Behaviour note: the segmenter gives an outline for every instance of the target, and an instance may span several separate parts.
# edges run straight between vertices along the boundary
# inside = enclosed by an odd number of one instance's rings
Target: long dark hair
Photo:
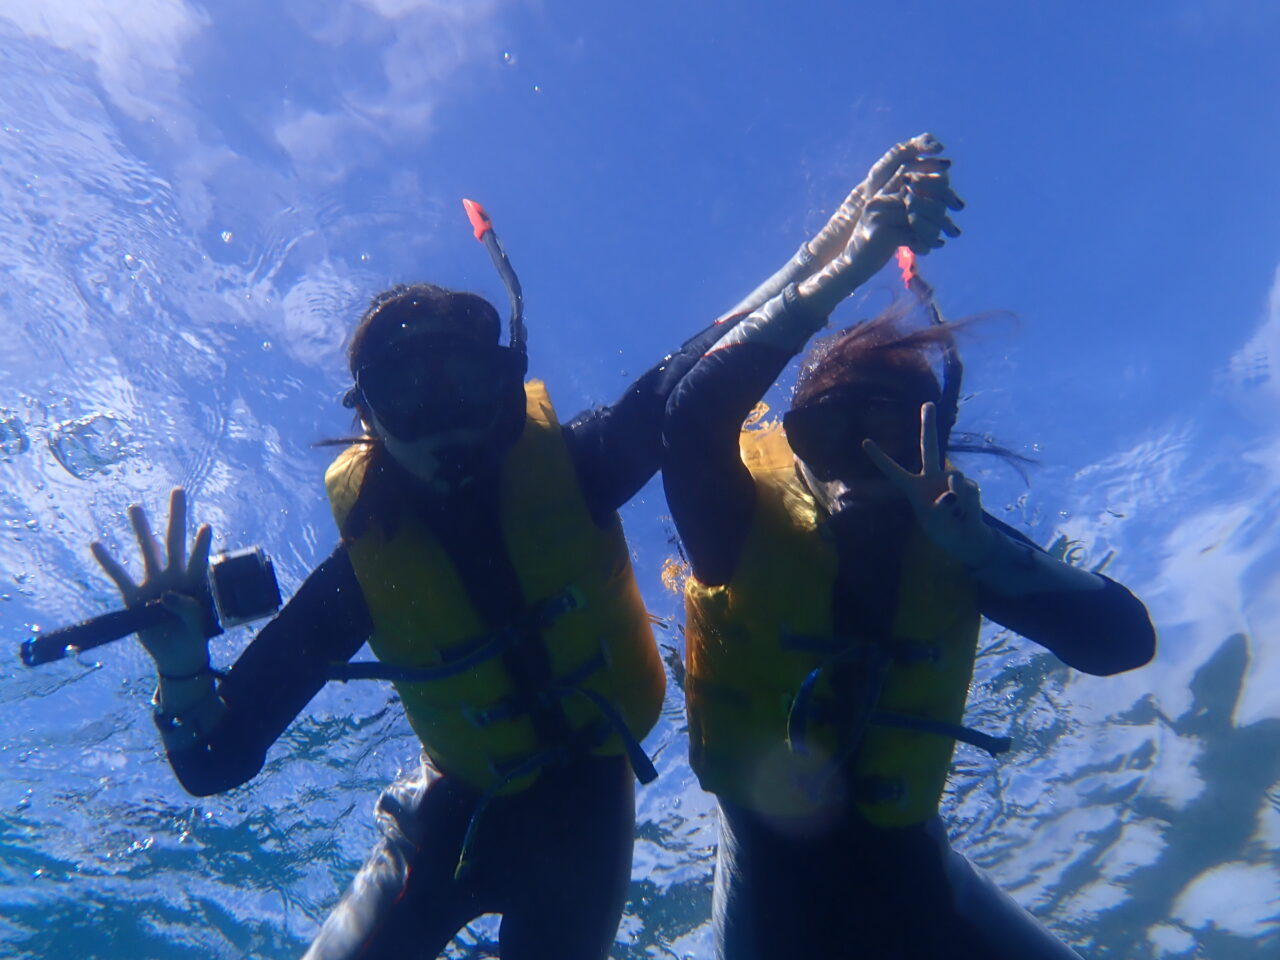
[[[831,389],[856,381],[871,373],[903,382],[921,397],[937,403],[943,398],[943,386],[934,368],[940,366],[946,351],[956,349],[955,336],[998,314],[978,314],[942,324],[931,323],[911,328],[909,324],[919,305],[911,300],[898,300],[872,319],[837,332],[816,342],[802,361],[792,401],[792,407],[803,407]],[[980,453],[1001,457],[1027,482],[1025,467],[1036,462],[980,435],[949,430],[938,437],[945,453]],[[947,413],[940,410],[940,420]]]
[[[395,286],[374,296],[354,329],[347,349],[349,370],[354,381],[358,372],[405,323],[447,320],[456,334],[483,343],[498,344],[502,324],[497,310],[481,296],[425,283]],[[388,453],[382,439],[366,429],[372,414],[354,385],[344,396],[343,405],[354,410],[353,436],[320,441],[317,446],[356,446],[357,467],[363,466],[363,479],[356,501],[339,531],[344,543],[351,543],[368,531],[375,521],[381,525],[384,535],[390,537],[397,527],[401,509],[410,502],[419,482]]]

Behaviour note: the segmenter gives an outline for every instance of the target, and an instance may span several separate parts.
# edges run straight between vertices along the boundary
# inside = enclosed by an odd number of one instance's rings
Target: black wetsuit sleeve
[[[662,436],[663,420],[670,394],[709,348],[736,324],[736,319],[707,327],[638,378],[613,405],[586,411],[576,417],[562,429],[593,519],[600,525],[608,523],[613,513],[630,499],[658,471],[662,458]]]
[[[743,422],[793,356],[775,346],[747,341],[729,345],[702,356],[675,388],[667,405],[664,433],[663,479],[668,504],[693,574],[707,586],[728,583],[742,551],[754,506],[754,483],[739,454],[739,436]]]
[[[1125,587],[1102,576],[1103,588],[1093,590],[1066,590],[1007,596],[977,584],[977,602],[983,616],[1049,649],[1069,666],[1090,674],[1109,675],[1140,666],[1149,661],[1155,650],[1155,632],[1145,606]],[[1032,549],[1041,549],[1018,531],[985,514],[984,521],[1008,537]]]
[[[373,631],[369,613],[345,547],[340,547],[311,574],[277,616],[260,631],[217,687],[226,707],[225,715],[206,743],[168,754],[171,765],[182,785],[193,795],[204,796],[225,791],[248,781],[261,770],[268,749],[325,683],[330,662],[347,662]]]

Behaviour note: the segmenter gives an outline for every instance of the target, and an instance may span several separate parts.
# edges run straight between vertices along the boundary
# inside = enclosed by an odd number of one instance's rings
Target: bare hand
[[[861,445],[872,461],[910,503],[922,528],[934,543],[967,566],[978,566],[995,550],[998,533],[984,522],[978,485],[958,471],[944,467],[938,442],[935,405],[930,402],[922,405],[920,444],[922,470],[917,474],[905,469],[885,453],[873,440],[865,439]]]
[[[91,553],[119,589],[126,605],[131,607],[159,599],[178,617],[177,622],[143,631],[139,635],[144,646],[156,661],[162,674],[183,676],[203,670],[208,665],[207,642],[202,625],[202,597],[206,591],[208,563],[212,534],[208,523],[198,528],[189,557],[185,551],[187,504],[185,492],[180,486],[172,489],[164,552],[153,534],[146,513],[140,505],[131,505],[127,511],[142,554],[144,578],[140,585],[100,542],[90,544]]]

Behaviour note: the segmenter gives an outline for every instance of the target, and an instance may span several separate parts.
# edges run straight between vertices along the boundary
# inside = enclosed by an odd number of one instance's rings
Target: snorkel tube
[[[507,291],[511,309],[509,321],[510,348],[519,355],[527,366],[526,330],[523,319],[523,295],[520,283],[506,252],[493,227],[492,220],[479,202],[463,198],[462,203],[472,226],[474,237],[486,247]]]
[[[963,368],[954,340],[948,335],[946,344],[943,349],[943,379],[938,414],[939,440],[945,456],[946,445],[958,416],[958,407]],[[946,321],[937,304],[933,288],[919,274],[914,253],[909,247],[903,246],[898,248],[896,256],[904,287],[912,292],[929,310],[932,324],[945,327]]]

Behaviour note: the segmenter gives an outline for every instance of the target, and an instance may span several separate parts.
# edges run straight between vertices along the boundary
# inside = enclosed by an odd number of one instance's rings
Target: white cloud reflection
[[[0,16],[11,21],[29,37],[45,40],[54,46],[80,55],[95,65],[100,83],[118,107],[136,120],[151,120],[158,107],[170,102],[177,92],[178,80],[184,71],[183,46],[211,22],[207,13],[181,0],[0,0]]]
[[[1076,863],[1097,871],[1096,879],[1074,891],[1062,914],[1107,931],[1100,942],[1119,942],[1138,930],[1158,956],[1181,955],[1200,930],[1251,938],[1274,935],[1280,915],[1280,877],[1275,858],[1280,829],[1273,795],[1280,784],[1280,702],[1274,694],[1280,666],[1280,570],[1280,348],[1280,270],[1272,281],[1262,319],[1254,335],[1227,360],[1213,392],[1192,415],[1077,473],[1068,535],[1091,545],[1094,559],[1111,547],[1120,550],[1120,576],[1146,601],[1161,636],[1157,659],[1144,669],[1113,678],[1070,677],[1063,696],[1080,727],[1053,746],[1057,768],[1070,774],[1057,829],[1095,838],[1073,850]],[[1086,823],[1076,803],[1115,824],[1110,830]],[[1058,832],[1039,823],[1031,846],[1039,848]],[[1091,766],[1098,773],[1091,779],[1079,774]],[[1027,868],[1037,852],[1019,858]]]
[[[439,104],[453,93],[466,66],[488,59],[496,63],[499,44],[493,22],[510,0],[314,0],[292,16],[272,9],[298,36],[266,38],[284,50],[303,36],[329,50],[328,64],[364,64],[346,76],[334,70],[336,83],[324,103],[292,104],[285,90],[263,89],[260,95],[275,113],[275,138],[290,156],[299,175],[326,183],[336,180],[351,164],[371,161],[388,142],[421,140],[432,131],[432,118]],[[190,41],[216,33],[237,12],[217,13],[180,0],[0,0],[0,17],[13,23],[28,37],[78,55],[93,65],[101,86],[114,105],[135,121],[153,123],[188,154],[220,146],[215,130],[184,93],[183,85],[194,71],[187,57]],[[233,43],[251,42],[236,34]]]

